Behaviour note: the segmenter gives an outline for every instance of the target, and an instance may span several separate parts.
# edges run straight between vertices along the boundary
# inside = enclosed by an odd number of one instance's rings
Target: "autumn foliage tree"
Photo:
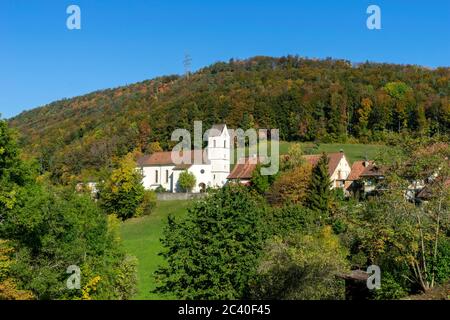
[[[142,184],[142,174],[136,170],[136,165],[133,156],[130,154],[121,160],[118,165],[117,169],[113,170],[108,180],[100,185],[100,205],[107,213],[115,215],[124,220],[131,218],[141,214],[139,210],[144,199],[145,190]]]
[[[273,185],[268,193],[267,197],[270,203],[277,205],[288,204],[303,204],[309,194],[308,188],[309,190],[312,172],[312,168],[310,164],[305,163],[301,165],[280,174],[280,175]]]

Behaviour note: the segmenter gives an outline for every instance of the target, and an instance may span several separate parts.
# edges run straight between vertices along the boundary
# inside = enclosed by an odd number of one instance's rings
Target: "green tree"
[[[31,182],[32,175],[31,174],[31,168],[24,163],[20,158],[20,155],[15,136],[5,120],[0,120],[0,209],[10,209],[14,206],[19,188],[23,186],[28,182]]]
[[[109,214],[114,214],[123,220],[131,218],[140,214],[139,209],[144,199],[145,190],[142,184],[142,176],[136,169],[136,165],[132,155],[130,154],[120,161],[117,169],[113,170],[108,180],[99,186],[100,192],[100,206]]]
[[[289,148],[288,153],[284,160],[281,164],[281,170],[284,171],[291,170],[296,168],[304,164],[303,151],[300,143],[293,143]]]
[[[80,267],[82,276],[81,288],[85,287],[90,280],[95,278],[99,280],[95,290],[89,294],[92,299],[126,299],[131,297],[132,289],[137,285],[133,280],[133,275],[136,271],[134,267],[127,268],[127,275],[122,271],[127,263],[126,254],[120,250],[120,240],[116,229],[111,225],[110,220],[98,207],[89,196],[81,195],[68,190],[59,190],[53,187],[43,186],[35,184],[20,189],[15,207],[3,213],[3,219],[0,228],[0,237],[10,241],[15,251],[14,260],[10,268],[10,273],[16,281],[18,288],[31,292],[38,299],[81,299],[83,295],[81,290],[67,290],[66,283],[68,276],[66,271],[69,266],[76,265]]]
[[[260,194],[265,194],[276,179],[278,175],[262,175],[261,172],[262,165],[257,165],[255,169],[252,173],[251,184],[252,189],[259,193]]]
[[[187,193],[191,191],[195,187],[196,183],[196,180],[195,175],[187,171],[184,171],[180,174],[178,182],[180,188]]]
[[[336,276],[348,270],[348,264],[346,260],[347,251],[340,244],[339,238],[332,233],[331,227],[327,226],[317,231],[311,230],[306,234],[297,232],[284,238],[276,237],[270,244],[259,266],[258,272],[259,278],[253,289],[253,298],[260,299],[286,299],[291,300],[344,299],[345,290],[343,281],[338,280]]]
[[[310,183],[308,195],[306,203],[309,208],[323,212],[328,212],[331,206],[333,195],[331,188],[331,183],[328,170],[328,156],[324,153],[317,164],[312,170],[311,183]]]
[[[162,255],[167,261],[166,266],[161,266],[157,272],[159,285],[156,291],[160,293],[170,293],[181,299],[237,299],[249,297],[249,284],[255,275],[258,258],[261,253],[265,237],[264,224],[265,208],[261,199],[246,188],[239,185],[228,185],[214,193],[204,200],[196,202],[188,211],[187,217],[179,222],[170,217],[162,241],[164,248]]]

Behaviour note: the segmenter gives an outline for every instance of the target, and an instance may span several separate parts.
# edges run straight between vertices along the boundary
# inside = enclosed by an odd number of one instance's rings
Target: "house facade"
[[[330,178],[331,184],[332,189],[345,189],[345,183],[351,171],[350,165],[343,151],[337,153],[331,153],[327,154],[328,160],[328,173]],[[317,165],[322,155],[306,155],[302,157],[313,167]]]
[[[146,189],[152,190],[163,188],[168,192],[176,193],[182,191],[178,183],[180,175],[184,170],[193,174],[196,179],[196,184],[192,191],[193,193],[205,192],[207,188],[220,188],[227,182],[227,178],[230,172],[230,137],[228,129],[224,123],[220,125],[215,125],[207,132],[208,144],[204,150],[192,150],[178,153],[178,157],[184,159],[182,163],[178,163],[174,157],[172,152],[156,152],[150,155],[145,155],[138,159],[137,164],[143,175],[143,184]]]

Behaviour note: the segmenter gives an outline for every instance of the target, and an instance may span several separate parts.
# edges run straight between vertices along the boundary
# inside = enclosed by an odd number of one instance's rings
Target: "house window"
[[[216,147],[216,140],[213,140],[213,145],[215,149]]]
[[[224,148],[226,148],[226,140],[224,140]]]
[[[155,174],[155,182],[157,185],[158,181],[158,172],[156,169]]]
[[[170,182],[169,181],[169,170],[166,170],[166,183]]]

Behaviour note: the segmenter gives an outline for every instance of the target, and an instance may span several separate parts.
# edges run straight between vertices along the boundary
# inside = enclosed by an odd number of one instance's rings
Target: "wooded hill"
[[[67,182],[80,177],[97,176],[99,168],[108,168],[115,157],[120,157],[136,149],[148,153],[157,143],[164,149],[171,147],[170,136],[175,128],[192,128],[194,120],[203,120],[205,130],[215,123],[226,123],[230,127],[241,127],[280,128],[281,139],[288,141],[319,141],[324,142],[358,140],[362,142],[383,141],[388,135],[400,132],[425,135],[448,135],[450,131],[450,112],[449,91],[450,68],[429,69],[418,66],[366,63],[356,65],[344,60],[314,60],[291,56],[279,58],[257,57],[246,60],[231,60],[227,63],[221,62],[202,69],[188,77],[170,76],[158,78],[123,87],[94,92],[80,97],[58,101],[42,107],[25,112],[9,121],[21,134],[20,142],[25,152],[39,159],[42,171],[49,171],[55,181]]]

